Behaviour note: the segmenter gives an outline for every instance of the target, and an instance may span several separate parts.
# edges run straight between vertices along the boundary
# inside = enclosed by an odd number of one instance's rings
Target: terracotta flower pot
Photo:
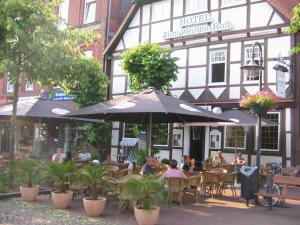
[[[103,197],[98,197],[98,199],[96,200],[88,198],[84,198],[83,201],[83,203],[86,215],[92,217],[97,217],[101,215],[104,210],[106,205],[106,201],[107,199]]]
[[[20,186],[20,190],[21,196],[24,201],[35,201],[38,195],[39,190],[39,186],[28,187],[24,186]]]
[[[136,207],[135,208],[134,213],[135,211],[135,217],[137,221],[138,225],[153,225],[157,224],[158,219],[159,215],[160,207],[156,206],[153,210],[146,210],[140,209]]]
[[[72,201],[73,196],[73,192],[72,191],[68,191],[64,193],[62,192],[53,192],[51,193],[52,197],[52,201],[54,205],[55,208],[64,209],[68,207]]]

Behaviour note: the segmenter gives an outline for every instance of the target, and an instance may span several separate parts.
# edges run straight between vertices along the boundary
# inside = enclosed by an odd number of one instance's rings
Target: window
[[[84,55],[88,58],[93,58],[93,50],[86,50],[85,52],[84,50]]]
[[[84,19],[83,23],[85,24],[95,22],[96,8],[96,0],[85,0],[84,13]]]
[[[244,81],[248,82],[255,81],[259,81],[259,72],[249,71],[245,71],[244,69]],[[246,47],[245,50],[245,65],[247,65],[250,61],[252,58],[252,46],[250,47]],[[254,52],[255,56],[254,58],[256,63],[259,64],[259,49],[257,46],[255,49],[254,47]]]
[[[225,80],[226,74],[226,50],[222,50],[220,51],[214,51],[210,52],[210,83],[224,83],[226,79]]]
[[[9,75],[10,75],[8,72],[6,83],[6,92],[13,92],[13,82],[10,80]]]
[[[144,131],[143,130],[143,129],[141,125],[137,124],[135,124],[125,123],[124,130],[124,134],[123,136],[127,138],[135,138]]]
[[[58,29],[65,29],[67,26],[68,21],[69,5],[69,0],[64,0],[59,6],[59,11],[58,9],[59,13],[58,11],[59,16],[64,20],[62,21],[61,21],[58,27],[60,28]]]
[[[152,21],[157,21],[166,19],[170,18],[170,0],[164,0],[166,1],[162,1],[153,3],[152,8]]]
[[[190,14],[200,12],[207,11],[208,9],[208,4],[207,0],[186,0],[186,14]]]
[[[26,80],[25,85],[25,91],[33,91],[34,87],[34,83],[28,80]]]
[[[277,126],[263,127],[262,126],[261,145],[261,149],[267,151],[279,151],[280,129],[280,113],[278,112],[272,112],[263,117],[279,124]]]
[[[166,146],[168,145],[168,129],[169,127],[167,123],[163,123],[159,124],[153,124],[152,127],[152,141],[153,145]]]
[[[225,127],[225,142],[224,144],[225,148],[232,148],[245,149],[246,138],[244,130],[244,128],[240,126],[234,126],[232,127]]]
[[[247,2],[244,0],[222,0],[221,2],[221,6],[224,7],[235,5],[239,4],[243,4]]]

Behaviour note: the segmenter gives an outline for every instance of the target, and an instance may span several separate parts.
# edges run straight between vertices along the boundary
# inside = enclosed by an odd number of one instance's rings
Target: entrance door
[[[205,139],[205,127],[201,126],[194,126],[196,127],[191,127],[190,138],[190,157],[195,159],[196,161],[196,169],[200,169],[201,167],[201,163],[204,159]]]

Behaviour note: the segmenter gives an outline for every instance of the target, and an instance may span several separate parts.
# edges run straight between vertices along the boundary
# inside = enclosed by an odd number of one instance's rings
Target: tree
[[[286,31],[290,34],[295,34],[299,32],[300,32],[300,3],[296,5],[293,10],[293,14],[292,16],[290,25],[288,30]],[[295,47],[291,49],[291,53],[294,54],[300,52],[300,43],[297,43]]]
[[[133,91],[140,91],[148,88],[149,87],[153,87],[161,91],[166,91],[170,86],[172,81],[177,81],[177,72],[178,68],[176,64],[177,58],[171,56],[171,49],[167,48],[161,48],[158,44],[154,44],[147,42],[137,46],[137,47],[126,50],[122,55],[123,60],[121,65],[125,72],[129,75],[130,79],[130,86]]]
[[[84,57],[83,59],[77,60],[72,64],[72,69],[65,79],[61,84],[62,89],[67,93],[75,97],[74,101],[75,101],[78,107],[81,108],[91,105],[96,104],[102,101],[106,100],[107,94],[108,79],[107,75],[102,72],[102,67],[96,59],[91,59]],[[106,159],[107,150],[109,146],[111,135],[107,135],[111,132],[111,124],[109,123],[104,124],[90,123],[86,123],[84,126],[84,135],[87,141],[93,146],[97,149],[100,159]]]
[[[10,81],[13,83],[13,109],[11,118],[10,147],[9,153],[12,160],[14,156],[14,138],[16,119],[16,111],[18,99],[19,83],[21,77],[31,81],[39,80],[43,86],[48,86],[61,80],[65,74],[69,73],[71,63],[75,58],[80,58],[82,54],[79,46],[79,42],[86,44],[91,43],[96,36],[91,32],[82,31],[68,28],[64,30],[59,30],[58,25],[62,20],[56,13],[56,9],[62,0],[53,0],[48,3],[44,0],[0,0],[0,74],[8,72]]]

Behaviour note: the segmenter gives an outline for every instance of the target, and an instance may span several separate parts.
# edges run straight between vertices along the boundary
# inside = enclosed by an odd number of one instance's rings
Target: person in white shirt
[[[61,148],[57,148],[56,154],[53,154],[52,158],[52,162],[59,164],[63,162],[64,158],[66,157],[65,154],[61,153],[63,152],[63,149]]]
[[[90,161],[91,159],[91,154],[84,151],[86,150],[82,147],[81,147],[79,152],[76,158],[76,160],[81,161]]]

